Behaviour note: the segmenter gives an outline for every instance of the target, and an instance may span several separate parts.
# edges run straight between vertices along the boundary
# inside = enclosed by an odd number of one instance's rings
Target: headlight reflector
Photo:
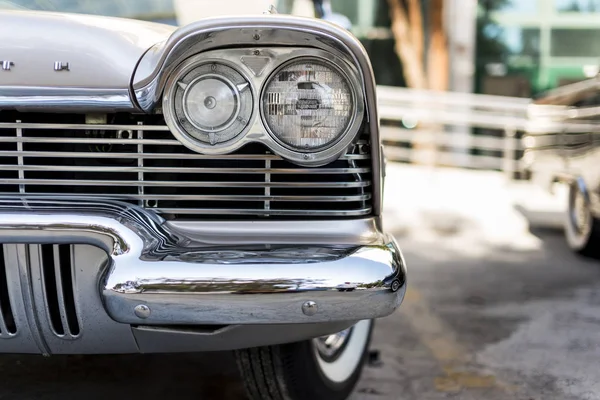
[[[355,100],[350,83],[344,73],[332,64],[324,60],[312,58],[294,59],[280,68],[270,77],[265,86],[262,97],[262,111],[265,124],[274,138],[286,146],[298,151],[314,151],[330,147],[345,135],[355,116]]]
[[[218,132],[227,128],[235,119],[239,112],[239,94],[232,82],[223,77],[212,74],[208,74],[198,78],[185,90],[183,98],[183,107],[185,114],[190,122],[199,129],[206,132]]]
[[[205,145],[214,145],[228,141],[239,135],[247,126],[253,113],[253,98],[248,81],[236,70],[224,64],[214,62],[210,62],[196,66],[190,71],[177,79],[173,95],[173,109],[166,109],[167,113],[173,113],[173,118],[181,127],[184,132]]]

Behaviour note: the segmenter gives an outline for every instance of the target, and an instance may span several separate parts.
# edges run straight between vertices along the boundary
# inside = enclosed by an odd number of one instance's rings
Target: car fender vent
[[[17,328],[9,294],[8,285],[8,279],[7,275],[8,261],[5,255],[4,245],[0,245],[0,337],[4,338],[14,336],[17,332]]]
[[[54,333],[58,336],[66,338],[74,338],[78,336],[80,332],[80,327],[75,300],[74,290],[73,267],[73,246],[60,244],[42,244],[40,248],[41,255],[42,283],[45,296],[46,306],[49,321]]]

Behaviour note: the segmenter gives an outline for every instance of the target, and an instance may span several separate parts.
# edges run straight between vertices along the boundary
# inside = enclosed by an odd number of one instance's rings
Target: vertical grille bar
[[[74,296],[73,273],[73,246],[69,245],[57,245],[45,244],[40,246],[43,275],[43,283],[48,314],[52,328],[57,336],[64,336],[68,338],[76,337],[80,332],[80,328],[78,320]]]
[[[72,337],[77,336],[80,332],[79,322],[78,321],[74,295],[74,281],[73,277],[74,271],[73,267],[74,263],[74,247],[71,245],[55,245],[55,252],[58,251],[58,256],[59,262],[56,269],[57,279],[57,288],[59,295],[60,302],[64,305],[61,311],[61,319],[64,314],[63,322],[66,319],[66,326]]]
[[[271,173],[267,172],[263,175],[265,175],[265,182],[267,183],[264,189],[264,193],[267,197],[271,195],[271,189],[269,185],[267,184],[270,183],[271,181]],[[268,157],[265,161],[265,168],[268,170],[271,168],[271,161]],[[266,210],[270,210],[270,200],[265,200],[264,203],[264,209]]]
[[[60,318],[64,333],[68,332],[67,328],[67,318],[65,310],[65,302],[63,293],[62,282],[61,270],[60,266],[61,264],[60,249],[59,245],[52,245],[53,257],[53,266],[55,277],[56,289],[56,293]],[[53,290],[51,288],[46,287],[46,290]]]
[[[40,252],[40,257],[42,270],[43,284],[48,315],[51,326],[55,334],[61,336],[65,334],[60,308],[58,294],[56,288],[57,283],[56,281],[55,264],[58,260],[53,248],[53,245],[49,244],[43,244],[38,247]]]
[[[139,143],[137,146],[137,151],[140,156],[138,159],[138,167],[144,167],[144,160],[142,156],[144,152],[144,146],[142,141],[144,134],[143,136],[143,131],[141,128],[137,130],[137,139],[141,141]],[[141,197],[138,203],[142,208],[144,205],[144,201],[142,196],[144,195],[144,171],[140,171],[138,174],[138,195]],[[143,122],[139,121],[138,126],[143,125]]]
[[[6,258],[4,247],[5,245],[0,245],[0,309],[1,313],[0,318],[0,336],[5,337],[11,336],[17,333],[17,329],[8,290],[7,271],[7,266],[8,262]]]
[[[23,151],[23,143],[20,139],[22,138],[23,134],[21,127],[16,127],[16,135],[19,140],[17,142],[17,150],[20,155]],[[18,164],[21,168],[24,164],[24,160],[22,154],[17,157],[18,161]],[[23,169],[19,169],[18,174],[19,179],[22,183],[24,179],[24,173]],[[19,184],[19,193],[25,193],[25,188],[24,184]],[[16,124],[21,124],[21,120],[16,120]]]

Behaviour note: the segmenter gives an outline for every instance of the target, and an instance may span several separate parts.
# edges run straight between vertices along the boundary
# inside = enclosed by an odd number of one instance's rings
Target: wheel
[[[245,385],[248,398],[252,400],[344,400],[351,394],[360,376],[367,357],[374,321],[364,319],[348,329],[335,334],[301,342],[241,350],[236,351],[237,362]]]
[[[600,221],[592,215],[589,195],[584,181],[580,178],[571,184],[569,188],[568,209],[566,214],[564,227],[566,240],[570,248],[575,252],[585,256],[597,258],[600,256]]]

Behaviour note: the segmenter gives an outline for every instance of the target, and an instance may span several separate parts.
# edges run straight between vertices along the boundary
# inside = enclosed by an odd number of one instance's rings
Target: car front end
[[[351,329],[357,322],[387,316],[400,305],[406,288],[405,263],[394,239],[382,230],[383,159],[371,66],[362,46],[348,31],[322,21],[274,14],[210,18],[179,28],[122,19],[27,11],[0,11],[0,33],[12,39],[3,45],[0,93],[0,352],[53,354],[136,353],[246,349],[321,338]]]

